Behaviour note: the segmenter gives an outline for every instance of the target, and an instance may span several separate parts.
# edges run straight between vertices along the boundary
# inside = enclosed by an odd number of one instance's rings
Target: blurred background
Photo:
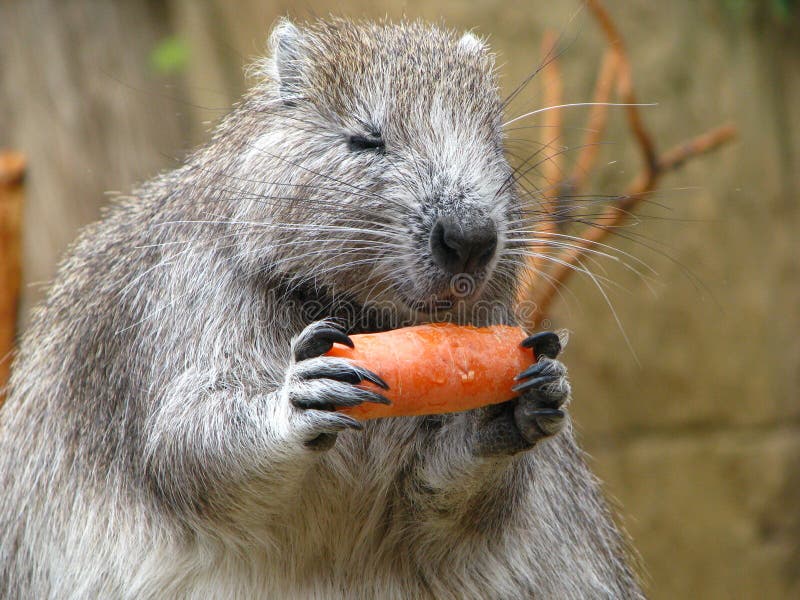
[[[590,280],[576,276],[555,308],[552,325],[571,329],[573,338],[564,359],[571,369],[574,389],[572,412],[581,441],[642,558],[652,598],[799,598],[800,582],[800,3],[794,0],[609,0],[606,4],[627,42],[640,101],[659,103],[643,115],[661,150],[728,120],[739,127],[740,140],[667,176],[631,228],[637,240],[612,239],[611,244],[644,260],[658,274],[645,279],[613,264],[602,265],[615,284],[610,297],[622,327]],[[29,160],[24,223],[24,286],[19,324],[21,330],[79,227],[98,218],[109,191],[128,192],[136,183],[177,165],[184,153],[207,138],[211,124],[227,112],[246,86],[241,67],[263,50],[270,27],[281,14],[303,19],[333,14],[364,17],[420,17],[486,36],[499,57],[505,92],[511,90],[540,64],[540,40],[547,27],[560,33],[566,102],[589,102],[605,42],[580,1],[349,0],[292,2],[269,0],[0,0],[0,147],[22,150]],[[615,110],[590,187],[595,194],[620,194],[641,165],[621,110]],[[578,107],[565,112],[565,145],[580,144],[587,111]],[[535,79],[508,112],[511,117],[541,106],[541,88]],[[537,134],[534,127],[515,131],[519,149]]]

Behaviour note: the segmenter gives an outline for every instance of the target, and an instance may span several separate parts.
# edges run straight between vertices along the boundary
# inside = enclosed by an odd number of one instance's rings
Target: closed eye
[[[347,141],[349,150],[356,152],[365,151],[371,151],[381,153],[385,151],[385,143],[382,137],[378,134],[374,135],[349,135]]]

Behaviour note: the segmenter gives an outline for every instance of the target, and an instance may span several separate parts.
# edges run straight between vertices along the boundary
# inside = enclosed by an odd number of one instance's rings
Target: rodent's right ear
[[[270,36],[270,44],[274,69],[273,76],[278,86],[281,97],[287,102],[291,102],[301,94],[302,71],[304,66],[305,52],[303,45],[303,34],[289,19],[283,18],[277,23]]]

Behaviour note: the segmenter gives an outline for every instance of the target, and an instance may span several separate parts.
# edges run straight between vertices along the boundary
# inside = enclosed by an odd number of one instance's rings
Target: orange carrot
[[[402,328],[381,333],[352,335],[353,348],[336,343],[326,356],[346,358],[380,376],[390,387],[384,391],[368,381],[360,384],[382,393],[392,401],[391,405],[367,403],[341,410],[354,417],[362,420],[382,417],[424,415],[463,411],[506,401],[516,396],[511,387],[517,383],[513,378],[536,361],[532,351],[519,345],[527,336],[522,329],[510,326],[496,326],[481,328],[441,323]]]

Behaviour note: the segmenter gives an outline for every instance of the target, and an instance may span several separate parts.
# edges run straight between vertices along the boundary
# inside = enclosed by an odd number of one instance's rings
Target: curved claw
[[[555,359],[562,350],[561,342],[558,335],[553,332],[542,332],[532,335],[524,339],[521,343],[521,347],[532,348],[537,359],[542,356]]]
[[[299,341],[298,345],[295,351],[295,360],[300,361],[323,355],[331,349],[334,343],[339,343],[347,346],[353,348],[354,344],[350,337],[342,330],[332,326],[325,325],[314,329],[308,333],[308,337]]]
[[[556,408],[538,408],[528,405],[518,404],[515,410],[515,420],[523,437],[531,444],[535,443],[540,439],[544,437],[549,437],[559,432],[564,426],[566,414],[564,411]]]
[[[334,380],[325,381],[324,383],[320,380],[313,380],[300,385],[304,386],[291,393],[290,399],[294,407],[302,409],[313,409],[325,411],[332,411],[338,408],[356,406],[366,402],[390,405],[391,401],[381,394],[367,389],[352,386],[348,384]]]
[[[546,375],[531,379],[522,383],[516,385],[512,387],[512,391],[517,392],[523,392],[532,388],[536,388],[549,383],[553,383],[562,378],[558,375]]]
[[[318,376],[326,377],[352,384],[358,384],[364,381],[368,381],[385,390],[389,390],[389,385],[381,378],[377,374],[355,364],[351,370],[339,374],[333,373],[327,375],[323,374]]]
[[[340,431],[346,429],[363,430],[363,424],[349,416],[339,413],[331,413],[326,412],[316,414],[315,418],[317,429],[320,433],[309,439],[304,442],[305,446],[311,450],[322,451],[328,450],[333,447]]]
[[[315,357],[303,362],[296,367],[296,375],[300,380],[329,379],[355,385],[367,380],[386,391],[390,386],[377,374],[363,367],[346,360],[327,357]]]
[[[340,413],[325,413],[322,423],[319,424],[319,428],[325,430],[327,429],[330,434],[347,428],[357,430],[361,430],[364,428],[363,424],[354,418],[348,415]]]
[[[559,363],[546,357],[544,357],[516,376],[514,380],[519,381],[530,377],[542,375],[560,375],[558,365]],[[561,371],[565,371],[562,367]]]
[[[528,414],[533,415],[540,417],[554,417],[561,418],[565,417],[564,411],[560,409],[548,408],[536,408],[528,411]]]

